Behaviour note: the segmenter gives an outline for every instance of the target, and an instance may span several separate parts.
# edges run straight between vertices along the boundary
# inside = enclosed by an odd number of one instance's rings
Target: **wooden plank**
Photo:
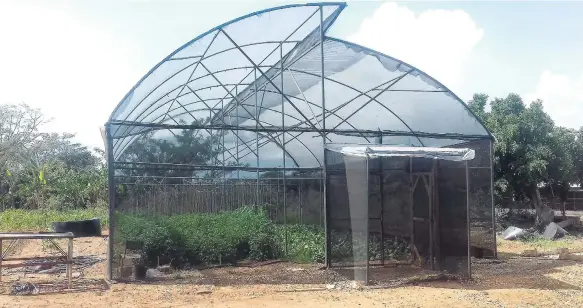
[[[24,233],[0,233],[0,240],[15,240],[38,239],[64,239],[75,238],[72,232],[62,233],[49,232],[43,233]]]

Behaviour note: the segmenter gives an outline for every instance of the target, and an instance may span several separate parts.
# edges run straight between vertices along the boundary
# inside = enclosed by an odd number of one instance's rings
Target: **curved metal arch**
[[[214,53],[204,57],[200,56],[192,56],[186,57],[172,58],[167,61],[184,60],[188,59],[203,58],[199,60],[201,61],[223,53],[233,50],[237,50],[237,47],[232,47]],[[239,45],[239,47],[243,48],[245,47],[258,45],[269,44],[278,44],[278,45],[283,43],[292,44],[296,44],[302,42],[300,41],[282,41],[284,42],[276,41],[265,41],[261,42],[257,42]]]
[[[290,140],[286,141],[286,142],[284,145],[290,142],[295,140],[305,147],[311,155],[314,157],[320,166],[321,167],[322,165],[320,161],[317,157],[312,150],[309,149],[309,147],[305,145],[305,143],[298,139],[299,135],[304,134],[302,133],[299,134]],[[264,143],[260,145],[262,147],[266,144],[270,142],[268,141],[261,141]],[[242,158],[252,153],[253,152],[249,152],[240,157],[238,158]],[[293,156],[286,150],[284,151],[289,154],[290,158],[294,159],[293,158]],[[258,134],[263,134],[259,132],[258,132]],[[299,167],[299,165],[296,166]]]
[[[296,166],[296,167],[300,167],[295,157],[290,153],[286,150],[284,146],[274,139],[275,137],[268,134],[264,134],[260,132],[255,132],[258,134],[265,135],[265,138],[270,140],[274,143],[285,152],[288,157],[290,157]],[[159,130],[154,128],[150,129],[143,130],[135,134],[129,135],[125,137],[132,137],[133,140],[139,135],[147,133],[152,131]],[[302,142],[298,140],[316,159],[319,163],[319,161],[312,151]],[[271,126],[275,126],[272,124],[264,121],[256,120],[259,122]],[[238,116],[242,118],[249,120],[255,120],[255,119],[243,116]],[[130,141],[126,143],[125,147],[129,146],[134,141],[130,139]],[[189,113],[187,112],[184,112],[177,114],[173,116],[179,116]],[[182,107],[177,107],[174,110],[181,108]],[[210,110],[208,109],[200,109],[203,110]],[[163,117],[162,115],[157,118]],[[262,109],[267,109],[266,107]],[[250,140],[250,142],[252,141],[254,140]],[[227,150],[231,150],[231,148]],[[171,119],[166,119],[169,120]],[[117,139],[120,140],[122,139]]]
[[[165,102],[164,102],[159,105],[154,109],[150,110],[150,108],[156,103],[161,100],[161,98],[159,99],[150,106],[140,113],[137,117],[136,121],[142,121],[142,120],[169,103],[171,103],[173,100],[178,99],[190,94],[194,94],[195,93],[191,91],[180,95],[178,96],[174,99],[169,99]],[[195,92],[201,90],[210,89],[216,87],[222,87],[219,85],[214,85],[212,86],[208,86],[196,89]],[[220,101],[224,99],[225,98],[220,98],[216,97],[218,98],[209,98],[205,99],[205,101],[212,100],[216,100]],[[190,105],[197,102],[203,102],[199,100],[200,101],[193,102],[186,104],[182,104],[185,106]],[[225,84],[225,86],[238,85],[236,84]],[[143,116],[146,111],[148,111],[149,109],[150,111],[149,113],[144,116]],[[176,109],[174,109],[167,111],[169,112]],[[163,97],[167,95],[168,93],[163,96]],[[143,119],[138,119],[141,117]],[[169,93],[172,92],[171,90]],[[181,107],[176,107],[179,108]]]
[[[203,101],[198,100],[198,101],[187,103],[169,110],[167,114],[170,114],[171,112],[193,104],[200,103]],[[298,100],[314,106],[319,108],[321,107],[315,104],[315,103],[297,98],[297,97],[284,94],[287,98]],[[306,122],[292,115],[286,113],[286,115],[298,121],[298,122],[289,127],[297,127]],[[326,109],[327,113],[336,117],[341,120],[346,120],[335,113],[335,109]],[[281,114],[281,110],[273,109],[268,107],[258,106],[260,110],[267,110],[275,112]],[[280,95],[281,93],[266,89],[262,89],[261,92],[271,93]],[[246,104],[243,102],[249,98],[247,98],[237,105],[242,106],[255,107],[252,105]],[[163,106],[169,103],[171,101],[168,101],[157,108],[151,111],[146,117]],[[353,124],[348,121],[345,122],[356,131],[359,131]],[[363,96],[364,95],[370,98],[367,94],[357,91],[359,94],[357,97]],[[159,115],[158,117],[152,120],[153,123],[160,119],[163,115]],[[368,137],[361,133],[359,135],[369,142]],[[216,100],[220,101],[223,98],[211,98],[204,100]],[[250,120],[255,120],[252,118],[244,117],[239,114],[239,118],[242,118]],[[208,108],[203,109],[189,110],[190,111],[212,110]],[[182,113],[175,114],[171,116],[180,116],[188,112],[184,112]],[[273,126],[278,126],[271,123],[265,122],[261,122]],[[316,119],[318,117],[311,117],[310,120]],[[349,102],[354,101],[354,98],[348,101]],[[212,86],[217,88],[218,86]],[[190,92],[186,94],[190,94]],[[150,129],[149,131],[154,129]]]
[[[150,107],[155,105],[159,101],[168,94],[182,86],[182,84],[171,90],[154,102],[139,115],[137,120],[140,121],[154,112],[174,100],[173,98],[159,105],[143,117],[144,112],[148,111]],[[354,98],[365,96],[371,99],[373,98],[367,93],[371,91],[363,92],[349,85],[331,78],[324,76],[325,79],[348,88],[360,94]],[[205,77],[221,72],[243,69],[251,69],[254,67],[247,66],[243,67],[238,67],[215,71],[205,75],[197,77],[185,84],[188,84]],[[374,101],[378,103],[392,114],[412,132],[414,131],[396,114],[389,108],[381,104],[376,98],[372,100]],[[223,87],[220,85],[213,85],[195,89],[190,92],[179,95],[176,99],[180,98],[200,90],[208,89],[218,87]],[[287,68],[287,70],[301,74],[304,74],[316,77],[321,77],[317,74],[297,69]],[[327,111],[332,115],[334,115],[340,119],[345,120],[339,116],[332,110]],[[303,101],[316,107],[321,107],[314,103],[304,100],[298,100]],[[279,94],[281,93],[277,92],[266,90],[260,90],[263,92]],[[211,98],[206,100],[222,100],[225,98]],[[223,84],[226,86],[236,86],[241,84]],[[252,94],[242,99],[242,102],[246,100],[254,94]],[[347,121],[346,123],[356,130],[359,130]],[[178,107],[167,111],[168,113],[182,107]],[[180,105],[184,106],[190,105],[193,103],[188,103]],[[298,98],[284,94],[289,97],[299,99]],[[417,137],[418,141],[423,145],[420,139]],[[349,102],[354,101],[353,97]],[[264,85],[262,88],[266,87],[268,85]],[[259,109],[267,109],[262,107]],[[154,121],[159,118],[158,116]],[[297,120],[300,119],[293,117]],[[368,140],[364,135],[363,137]],[[409,65],[404,63],[402,64]]]
[[[130,90],[122,99],[114,109],[110,116],[109,121],[114,121],[113,116],[121,106],[126,99],[134,92],[137,87],[159,67],[173,56],[198,40],[215,31],[218,31],[225,27],[247,18],[266,13],[284,9],[300,7],[308,7],[312,6],[316,7],[331,6],[338,6],[338,11],[337,16],[346,6],[346,2],[321,2],[319,3],[295,4],[287,5],[265,9],[250,13],[239,17],[215,27],[203,33],[186,43],[168,55],[145,74]]]
[[[382,106],[397,118],[400,122],[404,124],[406,128],[410,130],[412,133],[414,132],[410,126],[395,113],[391,110],[378,101],[375,97],[370,96],[368,93],[377,88],[381,85],[374,87],[376,88],[363,92],[353,87],[325,76],[323,76],[324,79],[341,85],[351,89],[355,91],[360,94],[358,95],[346,102],[346,103],[350,103],[358,97],[365,96]],[[317,77],[321,77],[314,73],[305,72],[300,70],[295,70],[288,67],[288,70],[297,72],[301,74],[301,73]],[[418,140],[423,147],[423,143],[418,136],[417,138]],[[354,126],[344,119],[343,120],[348,124],[354,128]],[[334,114],[336,112],[331,112]],[[344,106],[346,105],[341,105]]]
[[[361,49],[370,54],[381,56],[408,66],[423,75],[427,78],[431,80],[444,89],[458,101],[473,117],[482,127],[488,134],[488,136],[494,141],[494,136],[487,128],[483,122],[457,95],[444,85],[423,71],[412,65],[408,63],[387,55],[383,53],[361,45],[341,39],[328,36],[325,36],[325,38],[334,41],[350,46]]]
[[[237,49],[234,47],[216,53],[205,57],[201,56],[193,57],[193,58],[200,58],[199,60],[192,63],[188,65],[169,76],[158,84],[158,85],[148,92],[140,101],[136,103],[134,107],[129,111],[124,120],[126,120],[143,102],[147,98],[155,91],[159,88],[164,84],[177,75],[189,68],[195,65],[199,62],[226,51]],[[159,98],[154,101],[138,115],[135,117],[140,117],[142,113],[148,110],[167,95],[180,88],[206,77],[213,76],[214,74],[237,70],[252,69],[256,67],[250,66],[242,66],[240,67],[233,67],[210,72],[206,74],[202,75],[190,80],[190,79],[185,83],[178,85],[174,88],[159,96]],[[247,46],[256,45],[262,44],[263,42],[259,43],[242,45],[243,47]],[[259,65],[258,67],[270,68],[272,66],[264,65]],[[171,99],[162,105],[165,105],[169,102],[173,101],[175,99]],[[232,84],[235,85],[246,85],[242,83]],[[249,72],[243,79],[247,78],[250,74]],[[185,95],[189,93],[185,93],[184,95],[179,95],[177,98]],[[171,59],[167,61],[172,61],[177,59]],[[216,87],[220,87],[220,85],[216,85]],[[188,59],[186,58],[180,58],[183,59]]]

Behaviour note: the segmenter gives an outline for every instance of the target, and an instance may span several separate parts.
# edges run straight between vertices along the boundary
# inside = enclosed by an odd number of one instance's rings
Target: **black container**
[[[141,264],[137,264],[135,265],[134,266],[134,279],[139,280],[145,280],[147,273],[147,268],[145,265]]]
[[[58,222],[53,222],[52,225],[53,231],[61,233],[72,232],[75,237],[96,237],[101,236],[101,227],[99,219],[91,219],[89,220],[72,221]]]

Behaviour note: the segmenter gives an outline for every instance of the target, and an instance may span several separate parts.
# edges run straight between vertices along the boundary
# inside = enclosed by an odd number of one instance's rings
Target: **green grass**
[[[528,245],[531,249],[535,249],[543,251],[550,250],[554,250],[562,248],[572,248],[581,246],[581,241],[574,236],[567,235],[557,240],[550,240],[542,237],[536,236],[526,237],[520,241]]]
[[[62,211],[50,210],[7,210],[0,212],[0,232],[7,232],[30,231],[48,231],[51,227],[51,223],[54,222],[99,218],[101,221],[102,228],[107,228],[108,224],[107,208],[89,208],[91,209],[69,210]]]

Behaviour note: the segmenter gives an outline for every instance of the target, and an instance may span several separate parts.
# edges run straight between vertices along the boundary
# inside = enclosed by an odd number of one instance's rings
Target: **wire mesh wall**
[[[478,153],[474,159],[466,162],[410,157],[383,157],[379,158],[351,157],[336,151],[326,150],[327,165],[327,198],[329,249],[329,257],[331,267],[350,269],[345,272],[373,284],[388,279],[401,279],[405,276],[431,271],[444,271],[465,277],[470,275],[470,257],[495,257],[495,232],[492,217],[491,183],[492,175],[489,166],[489,143],[468,143],[463,145]],[[381,275],[386,264],[410,266],[397,273]]]
[[[254,180],[230,180],[225,182],[214,180],[200,180],[178,184],[127,182],[118,185],[118,191],[116,197],[116,209],[121,212],[138,215],[169,215],[199,213],[218,213],[226,211],[232,211],[251,205],[259,205],[266,208],[271,219],[278,223],[297,223],[323,226],[323,215],[321,199],[322,188],[320,184],[322,178],[312,178],[288,179],[284,182],[282,178],[261,179],[259,183]],[[286,203],[283,202],[285,193]],[[123,176],[117,177],[120,181]]]

